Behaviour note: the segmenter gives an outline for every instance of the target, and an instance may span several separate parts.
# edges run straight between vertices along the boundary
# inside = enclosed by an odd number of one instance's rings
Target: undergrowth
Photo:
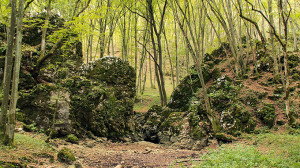
[[[43,157],[47,156],[47,158],[52,159],[53,159],[54,152],[50,146],[43,140],[44,138],[37,135],[34,137],[23,134],[16,133],[15,136],[15,142],[14,147],[0,146],[0,167],[3,167],[3,164],[3,163],[18,163],[22,164],[23,166],[29,164],[29,163],[38,162],[39,158],[39,156],[43,156]],[[8,165],[4,164],[4,167],[7,167],[7,166]]]
[[[206,154],[200,155],[201,161],[196,163],[193,163],[194,167],[220,167],[224,168],[245,167],[300,167],[300,135],[298,130],[290,130],[283,133],[274,132],[270,133],[254,134],[248,134],[244,135],[242,141],[235,142],[230,144],[225,144],[221,145],[218,149],[214,150],[210,149]]]

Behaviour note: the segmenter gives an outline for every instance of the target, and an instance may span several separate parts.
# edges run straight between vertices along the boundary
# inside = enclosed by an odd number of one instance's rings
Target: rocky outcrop
[[[201,119],[198,115],[191,111],[181,112],[172,111],[172,109],[167,108],[163,108],[159,106],[155,105],[146,113],[143,121],[143,125],[142,129],[143,135],[144,140],[152,142],[157,143],[163,144],[168,146],[172,146],[176,148],[180,148],[198,150],[202,149],[203,147],[207,145],[209,136],[210,128],[207,127],[207,119]]]
[[[33,89],[21,92],[20,102],[19,107],[23,116],[25,123],[29,124],[36,123],[37,127],[43,130],[49,130],[54,122],[56,136],[64,136],[70,134],[74,134],[81,136],[90,132],[98,136],[103,136],[111,138],[117,138],[125,136],[134,131],[135,125],[133,118],[134,114],[133,110],[135,91],[135,72],[128,62],[116,57],[105,57],[91,63],[81,66],[90,68],[80,69],[77,75],[71,77],[63,80],[59,83],[47,84],[38,84]],[[55,114],[55,120],[52,119]]]

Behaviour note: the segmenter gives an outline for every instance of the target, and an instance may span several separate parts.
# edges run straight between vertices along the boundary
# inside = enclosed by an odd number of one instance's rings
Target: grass
[[[208,152],[200,156],[202,161],[193,163],[194,167],[220,167],[224,168],[245,167],[295,167],[300,167],[300,135],[298,130],[298,134],[290,135],[288,131],[282,132],[277,132],[258,134],[248,134],[243,136],[241,140],[230,144],[225,144],[221,145],[218,149],[214,150],[209,149]]]
[[[139,92],[137,92],[137,100],[134,106],[134,111],[139,112],[147,112],[151,106],[156,105],[160,105],[160,98],[158,89],[156,84],[156,88],[151,88],[150,78],[147,78],[144,92],[142,94]],[[171,79],[169,76],[165,76],[165,86],[168,99],[169,99],[170,95],[172,94],[173,88],[172,84]]]
[[[1,162],[4,163],[15,163],[26,164],[34,162],[39,162],[40,157],[46,157],[52,160],[54,156],[54,152],[50,147],[45,141],[45,137],[44,137],[40,135],[35,135],[31,136],[29,135],[16,133],[15,136],[15,147],[0,146],[0,168],[1,166]]]

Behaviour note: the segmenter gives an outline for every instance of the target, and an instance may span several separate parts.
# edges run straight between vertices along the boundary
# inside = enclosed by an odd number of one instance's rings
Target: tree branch
[[[24,11],[25,13],[25,11],[34,0],[31,0],[27,2],[25,6]]]
[[[273,24],[272,26],[272,24],[268,18],[259,10],[255,9],[253,4],[247,0],[244,1],[246,2],[250,5],[252,10],[261,14],[262,16],[267,22],[271,28],[272,28],[273,32],[274,35],[281,45],[282,47],[286,46],[284,44],[277,33],[276,34],[276,30],[274,26]]]
[[[263,36],[262,32],[261,32],[257,23],[258,22],[253,21],[252,19],[248,18],[247,17],[243,15],[241,5],[239,1],[238,0],[239,10],[239,16],[245,20],[253,24],[255,27],[261,39],[264,49],[266,50],[266,42],[264,37]]]

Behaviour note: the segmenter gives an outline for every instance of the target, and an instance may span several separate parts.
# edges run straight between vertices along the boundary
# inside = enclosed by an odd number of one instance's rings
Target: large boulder
[[[173,91],[168,104],[166,105],[170,108],[175,109],[179,109],[182,111],[188,110],[189,104],[190,106],[190,101],[191,99],[198,90],[199,89],[202,87],[201,84],[200,80],[196,71],[196,68],[193,66],[190,70],[190,74],[187,75],[180,83],[175,89],[174,91]],[[202,69],[204,78],[204,82],[207,83],[211,77],[210,74],[209,69],[205,66],[203,66]]]
[[[206,118],[201,118],[196,112],[192,111],[178,112],[168,108],[163,108],[159,106],[155,105],[149,109],[145,116],[143,123],[142,131],[144,140],[156,143],[158,143],[177,148],[182,148],[186,149],[199,150],[206,146],[208,142],[209,134],[212,130],[206,126],[210,124]]]
[[[20,96],[18,106],[20,108],[20,112],[18,112],[18,119],[22,119],[25,124],[37,126],[41,131],[49,132],[47,131],[52,127],[53,121],[55,122],[54,126],[55,126],[53,131],[57,134],[66,135],[73,131],[72,124],[70,118],[69,119],[70,113],[70,95],[68,91],[64,88],[50,84],[40,84],[35,86],[32,90],[24,90],[20,92]],[[53,119],[55,115],[55,120]]]
[[[62,29],[64,30],[63,34],[63,38],[53,53],[37,68],[37,61],[41,54],[42,27],[44,23],[45,17],[45,13],[44,12],[25,16],[27,20],[24,27],[23,34],[23,39],[22,58],[20,76],[20,82],[19,89],[31,89],[37,84],[36,81],[43,82],[49,82],[51,83],[58,80],[67,78],[73,75],[82,63],[83,54],[82,53],[82,44],[78,38],[78,34],[67,27],[64,27],[64,19],[57,14],[51,13],[49,20],[50,25],[47,29],[47,33],[46,54],[51,50],[54,45],[55,41],[48,40],[50,36],[54,39],[59,39],[62,35]],[[0,23],[0,80],[2,80],[3,76],[4,63],[7,45],[6,37],[5,25]]]
[[[91,131],[94,135],[112,138],[118,138],[126,136],[134,131],[135,125],[133,117],[134,115],[133,109],[135,92],[135,72],[128,62],[116,57],[105,57],[88,64],[84,64],[77,74],[79,74],[63,80],[59,83],[49,84],[39,84],[32,89],[22,93],[20,100],[20,107],[24,120],[27,124],[36,123],[37,126],[45,130],[50,128],[54,121],[55,131],[59,137],[72,133],[81,136]],[[52,119],[56,111],[56,116],[55,120]],[[60,127],[66,128],[63,131]]]

